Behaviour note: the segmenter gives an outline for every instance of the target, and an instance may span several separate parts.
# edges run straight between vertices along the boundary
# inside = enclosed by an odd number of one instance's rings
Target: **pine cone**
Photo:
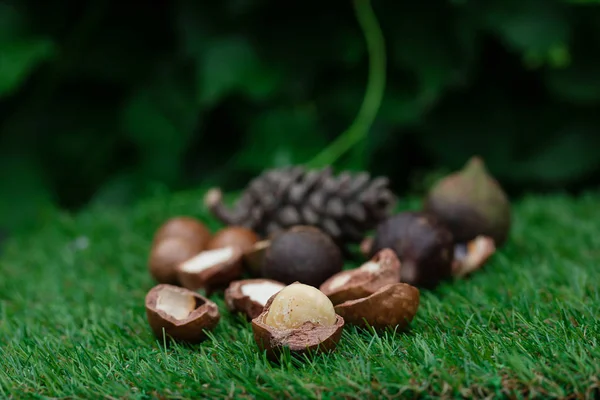
[[[389,181],[386,177],[371,178],[368,173],[362,172],[354,175],[346,171],[334,177],[330,167],[320,170],[307,170],[299,166],[267,170],[252,180],[233,208],[227,209],[222,201],[222,191],[217,188],[211,189],[205,196],[205,204],[214,215],[225,224],[244,226],[265,237],[294,225],[310,225],[318,227],[327,233],[341,246],[358,242],[363,239],[366,231],[373,228],[390,214],[397,199],[388,187]]]

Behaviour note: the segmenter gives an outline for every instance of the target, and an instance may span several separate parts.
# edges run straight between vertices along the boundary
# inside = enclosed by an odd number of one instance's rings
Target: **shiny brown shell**
[[[153,333],[159,339],[163,340],[163,329],[166,336],[171,339],[191,343],[197,343],[206,339],[206,332],[214,329],[220,320],[220,314],[217,305],[208,299],[190,290],[172,285],[164,284],[159,284],[151,289],[147,294],[145,298],[145,306],[147,319]],[[195,307],[187,317],[183,319],[178,319],[167,313],[157,308],[157,302],[160,295],[163,290],[173,291],[181,294],[191,296],[195,302]]]
[[[239,278],[243,272],[242,265],[242,253],[240,249],[232,246],[232,255],[227,261],[216,263],[210,267],[198,272],[187,271],[184,266],[188,262],[192,262],[193,259],[190,259],[185,262],[178,265],[177,270],[177,275],[182,286],[190,290],[205,290],[208,296],[214,291],[226,286],[231,282]]]
[[[382,287],[389,284],[400,282],[401,266],[400,262],[394,251],[386,248],[377,253],[366,263],[357,269],[343,271],[331,277],[320,286],[320,290],[329,297],[333,304],[336,305],[347,301],[367,297],[374,293]],[[379,264],[379,269],[375,271],[369,268],[374,264]]]
[[[335,310],[337,314],[343,317],[347,324],[363,327],[368,325],[376,329],[383,329],[387,327],[397,327],[404,330],[413,320],[418,310],[420,299],[420,292],[416,287],[403,283],[395,283],[383,287],[372,295],[361,299],[351,300],[335,306]]]
[[[233,281],[225,291],[224,294],[225,303],[229,311],[234,312],[239,312],[245,314],[250,320],[258,316],[263,312],[265,304],[255,300],[243,293],[242,289],[244,285],[260,284],[262,283],[280,286],[280,290],[286,286],[283,283],[266,279],[248,279],[242,280]]]

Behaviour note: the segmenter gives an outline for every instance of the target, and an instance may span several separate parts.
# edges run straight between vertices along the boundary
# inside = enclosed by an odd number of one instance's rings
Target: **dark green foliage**
[[[302,399],[354,398],[359,399],[392,397],[400,393],[409,398],[597,398],[599,394],[600,324],[599,253],[600,245],[600,192],[575,199],[565,196],[529,197],[515,205],[515,226],[508,244],[470,279],[444,284],[435,292],[422,291],[421,304],[409,333],[373,332],[347,327],[335,352],[306,361],[286,357],[282,365],[270,364],[257,350],[248,321],[227,312],[221,294],[212,295],[224,317],[207,342],[190,348],[178,345],[167,348],[153,336],[145,318],[144,295],[154,284],[145,266],[154,230],[170,215],[195,214],[215,230],[216,223],[196,207],[202,190],[171,196],[156,196],[130,209],[118,211],[95,207],[76,216],[54,215],[51,222],[33,234],[10,239],[0,260],[0,398],[219,398]]]
[[[48,0],[44,2],[5,0],[0,7],[0,227],[12,228],[41,223],[49,205],[78,207],[88,202],[122,204],[155,190],[184,188],[203,183],[239,189],[264,168],[307,162],[350,125],[363,99],[369,66],[364,37],[350,2],[199,1],[159,2],[151,6],[130,2]],[[475,152],[485,157],[491,171],[512,188],[550,188],[574,185],[599,175],[600,159],[597,155],[600,93],[600,11],[590,1],[500,0],[485,2],[450,1],[418,2],[382,0],[372,2],[385,39],[387,73],[384,100],[368,136],[335,162],[338,169],[365,169],[391,177],[397,190],[404,190],[413,175],[437,167],[456,169]],[[18,203],[27,196],[26,208]]]

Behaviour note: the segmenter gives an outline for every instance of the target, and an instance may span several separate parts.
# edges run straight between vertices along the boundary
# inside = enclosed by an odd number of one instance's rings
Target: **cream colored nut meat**
[[[274,298],[264,321],[268,325],[280,329],[297,329],[307,322],[322,326],[331,326],[336,324],[336,314],[332,303],[326,295],[316,288],[308,285],[298,283],[294,283],[281,290]]]

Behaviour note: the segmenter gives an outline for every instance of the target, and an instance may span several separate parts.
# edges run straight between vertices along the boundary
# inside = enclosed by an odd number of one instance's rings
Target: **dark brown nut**
[[[153,240],[154,243],[165,238],[176,237],[182,238],[197,243],[204,248],[205,248],[211,238],[211,234],[208,228],[200,221],[192,217],[182,216],[177,216],[169,219],[159,227],[155,233]]]
[[[453,275],[456,277],[463,277],[483,267],[491,256],[496,252],[494,241],[491,237],[479,236],[466,244],[457,244],[455,247],[455,258],[453,266]]]
[[[252,249],[252,247],[259,239],[256,233],[246,228],[239,226],[230,226],[224,228],[217,232],[209,242],[206,248],[209,250],[226,247],[233,246],[239,247],[243,253]]]
[[[455,243],[465,243],[481,235],[488,236],[493,239],[497,247],[502,247],[509,235],[511,224],[511,205],[508,197],[496,179],[487,170],[483,160],[476,156],[471,158],[461,170],[453,173],[442,179],[433,186],[427,196],[424,203],[424,209],[433,214],[444,224],[448,226],[454,237]]]
[[[148,292],[145,299],[145,303],[147,319],[154,334],[158,339],[163,339],[163,329],[167,339],[191,343],[198,343],[206,339],[206,332],[214,329],[220,320],[220,316],[217,305],[208,299],[190,290],[172,285],[164,284],[159,284]]]
[[[330,277],[343,269],[343,259],[341,251],[332,238],[316,227],[310,226],[295,226],[274,236],[271,240],[271,244],[266,251],[262,274],[264,278],[271,279],[289,284],[297,281],[308,285],[317,287]]]
[[[165,237],[155,242],[151,250],[148,262],[148,266],[151,276],[158,282],[178,285],[180,284],[177,272],[177,266],[183,262],[193,257],[202,251],[203,247],[200,243],[187,240],[185,238],[173,236],[175,237]]]
[[[240,312],[244,314],[250,319],[257,317],[263,310],[268,300],[275,294],[284,288],[284,284],[272,280],[262,279],[249,279],[247,280],[240,280],[232,282],[225,291],[224,295],[226,304],[229,311],[234,312]]]
[[[416,287],[403,283],[395,283],[383,287],[373,294],[364,298],[348,301],[335,306],[336,313],[343,317],[346,323],[361,327],[370,326],[376,329],[384,329],[388,327],[392,328],[397,327],[401,330],[405,329],[413,320],[418,310],[420,299],[420,292]]]
[[[191,290],[205,290],[207,295],[237,279],[242,275],[242,252],[238,247],[232,246],[203,251],[194,257],[178,265],[177,270],[179,280],[184,287]]]
[[[401,281],[417,287],[434,288],[443,280],[452,278],[452,265],[454,257],[454,245],[452,233],[432,215],[424,212],[407,211],[398,214],[387,219],[377,226],[371,251],[372,255],[384,248],[391,248],[397,255],[402,264]]]
[[[264,263],[266,251],[270,245],[270,240],[263,240],[255,243],[252,248],[244,253],[243,260],[245,269],[253,276],[257,277],[261,276],[261,273]]]
[[[334,351],[341,337],[344,325],[344,319],[335,313],[333,305],[327,296],[314,287],[298,283],[294,283],[286,287],[270,298],[261,314],[252,320],[252,326],[255,340],[260,350],[265,351],[269,359],[276,359],[284,348],[288,348],[291,353],[296,354],[324,352]]]
[[[394,251],[390,249],[383,249],[374,255],[372,259],[356,269],[343,271],[331,277],[320,286],[320,290],[329,297],[333,304],[336,305],[351,300],[367,297],[374,293],[382,287],[389,284],[400,282],[401,266],[399,261]]]
[[[155,232],[148,261],[148,268],[151,275],[158,283],[179,284],[176,271],[177,265],[186,260],[192,257],[205,249],[210,238],[210,232],[201,222],[193,218],[181,216],[169,219]]]

